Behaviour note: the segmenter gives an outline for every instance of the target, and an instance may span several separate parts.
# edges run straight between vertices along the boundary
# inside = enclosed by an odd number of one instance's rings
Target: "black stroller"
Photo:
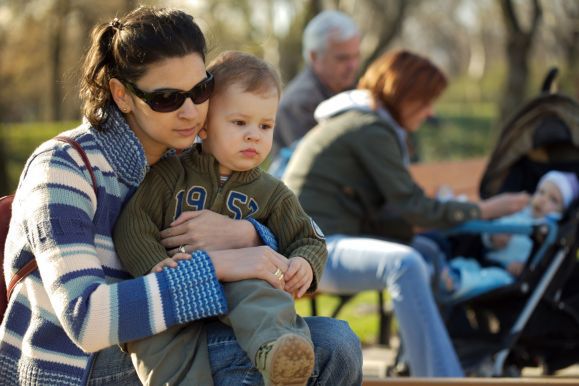
[[[519,233],[531,235],[533,239],[533,250],[523,272],[513,284],[442,307],[449,331],[465,372],[480,376],[519,376],[523,367],[540,367],[546,375],[579,362],[579,200],[575,200],[559,221],[526,226],[494,225],[490,222],[470,222],[451,230],[455,255],[480,257],[483,248],[476,233]],[[480,186],[480,196],[485,198],[504,192],[526,191],[532,193],[540,178],[549,170],[575,172],[579,177],[579,104],[571,98],[558,94],[544,93],[528,103],[505,125],[485,171]]]

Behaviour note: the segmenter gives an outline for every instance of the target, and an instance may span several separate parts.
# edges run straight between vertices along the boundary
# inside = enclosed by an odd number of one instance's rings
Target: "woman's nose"
[[[200,113],[199,107],[202,105],[197,105],[190,99],[192,98],[186,98],[185,102],[183,104],[180,109],[179,116],[180,118],[187,119],[195,119],[199,117]]]

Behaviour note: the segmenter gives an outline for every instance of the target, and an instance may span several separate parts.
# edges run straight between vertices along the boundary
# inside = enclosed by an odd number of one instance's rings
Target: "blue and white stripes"
[[[89,364],[90,353],[115,344],[152,335],[174,324],[222,314],[227,310],[226,301],[209,256],[200,251],[176,268],[130,280],[121,268],[112,243],[112,230],[122,206],[144,177],[148,169],[142,146],[115,109],[105,131],[97,131],[85,125],[64,134],[76,139],[86,151],[97,179],[98,193],[95,197],[90,178],[79,155],[70,145],[52,140],[40,146],[29,159],[22,175],[14,203],[12,221],[6,247],[5,274],[8,281],[23,263],[35,257],[40,269],[17,286],[0,329],[0,382],[8,384],[81,385]]]

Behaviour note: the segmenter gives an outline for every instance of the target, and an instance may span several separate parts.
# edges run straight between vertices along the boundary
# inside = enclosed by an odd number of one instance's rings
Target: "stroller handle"
[[[465,222],[457,226],[444,230],[443,232],[448,235],[452,235],[466,233],[481,233],[498,234],[502,233],[526,235],[530,236],[539,231],[544,234],[556,233],[557,227],[556,221],[548,219],[539,220],[527,223],[519,223],[503,221],[499,222],[495,220],[473,220]]]
[[[485,233],[490,234],[498,234],[503,233],[525,235],[533,237],[536,240],[542,240],[539,250],[535,253],[530,262],[530,266],[533,270],[544,256],[546,250],[556,242],[558,231],[557,221],[548,217],[524,224],[504,221],[491,220],[489,221],[483,220],[474,220],[465,222],[455,227],[447,229],[443,233],[447,235],[466,234],[464,233],[477,234]]]

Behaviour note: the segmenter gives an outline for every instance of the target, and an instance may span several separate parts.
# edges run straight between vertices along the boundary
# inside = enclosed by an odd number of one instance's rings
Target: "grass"
[[[345,305],[336,318],[347,321],[353,330],[360,339],[364,345],[377,344],[379,332],[378,295],[376,291],[366,291],[360,293],[353,299]],[[317,300],[318,314],[321,316],[330,316],[339,301],[338,297],[329,295],[318,295]],[[311,312],[310,299],[301,299],[296,301],[296,308],[298,313],[302,316],[310,316]]]

